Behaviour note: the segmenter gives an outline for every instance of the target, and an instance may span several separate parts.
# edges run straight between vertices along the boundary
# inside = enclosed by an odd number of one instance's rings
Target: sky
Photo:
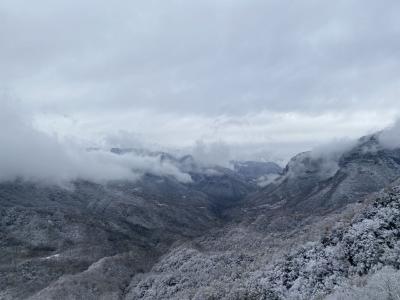
[[[27,136],[44,135],[56,140],[60,147],[67,141],[87,147],[148,147],[190,152],[200,145],[221,145],[229,150],[229,157],[241,159],[266,159],[283,161],[292,155],[335,139],[354,138],[379,130],[395,122],[400,114],[400,19],[398,15],[400,4],[399,0],[349,0],[327,1],[305,0],[210,0],[196,1],[170,0],[116,1],[92,0],[80,1],[72,0],[44,1],[0,0],[0,100],[4,107],[0,122],[3,139],[17,133],[22,123]]]

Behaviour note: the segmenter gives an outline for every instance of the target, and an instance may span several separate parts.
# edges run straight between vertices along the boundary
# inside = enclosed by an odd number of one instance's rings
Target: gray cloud
[[[386,126],[400,113],[399,50],[400,21],[397,15],[400,5],[397,0],[377,1],[372,0],[304,1],[275,0],[233,1],[228,0],[191,2],[181,0],[163,1],[57,1],[41,0],[29,3],[19,0],[3,0],[0,4],[0,89],[6,89],[20,98],[25,107],[36,114],[35,121],[47,132],[84,137],[95,143],[111,142],[110,136],[125,132],[126,141],[114,141],[125,145],[137,142],[148,144],[154,142],[171,147],[189,147],[199,140],[212,143],[221,140],[232,148],[231,155],[245,155],[249,152],[280,152],[285,157],[335,137],[360,135]]]
[[[398,62],[400,23],[395,12],[400,8],[398,1],[338,1],[327,3],[308,0],[295,2],[291,1],[203,1],[199,3],[180,1],[138,1],[109,3],[105,1],[61,1],[56,4],[50,1],[41,1],[30,4],[18,1],[2,1],[2,47],[0,55],[2,67],[1,78],[20,93],[23,98],[42,102],[43,106],[55,110],[61,101],[63,110],[147,108],[196,113],[243,113],[262,109],[290,111],[322,111],[396,104],[399,95]]]

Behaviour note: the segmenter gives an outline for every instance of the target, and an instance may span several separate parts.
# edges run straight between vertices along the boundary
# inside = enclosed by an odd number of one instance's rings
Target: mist
[[[214,142],[210,143],[206,143],[202,140],[198,140],[195,144],[192,149],[192,154],[196,161],[204,166],[213,166],[217,165],[227,167],[231,167],[231,154],[230,149],[228,145],[221,141]]]
[[[392,149],[400,147],[400,119],[398,119],[398,120],[381,132],[380,133],[378,137],[379,139],[380,144],[385,148]]]
[[[159,156],[153,156],[142,154],[130,153],[123,155],[119,155],[106,150],[99,149],[94,151],[88,151],[85,146],[71,139],[62,141],[55,135],[49,135],[34,128],[32,124],[33,116],[15,101],[3,100],[3,110],[0,113],[0,140],[2,147],[0,154],[0,181],[11,181],[19,178],[31,181],[37,181],[54,184],[62,184],[70,181],[82,179],[100,183],[112,180],[136,180],[146,173],[171,176],[182,182],[187,182],[191,180],[189,175],[181,172],[171,163],[161,160]]]

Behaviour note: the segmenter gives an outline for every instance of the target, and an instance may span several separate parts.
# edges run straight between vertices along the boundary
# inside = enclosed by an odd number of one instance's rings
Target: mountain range
[[[68,187],[28,181],[21,179],[0,183],[0,299],[325,299],[350,299],[370,296],[355,288],[357,280],[370,288],[377,273],[394,279],[400,266],[400,236],[398,232],[400,196],[400,149],[388,149],[382,146],[377,133],[359,139],[347,149],[305,152],[294,156],[283,169],[274,162],[232,161],[229,167],[202,164],[190,155],[179,157],[163,152],[145,152],[163,162],[167,162],[191,177],[185,183],[172,176],[147,173],[135,181],[111,181],[101,184],[77,179]],[[115,155],[140,154],[146,150],[113,148],[111,152]]]

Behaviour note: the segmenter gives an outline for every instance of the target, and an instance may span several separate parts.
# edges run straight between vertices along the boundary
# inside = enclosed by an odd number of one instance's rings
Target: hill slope
[[[270,260],[272,256],[264,257],[262,252],[268,250],[260,248],[257,253],[215,249],[205,249],[201,247],[202,241],[181,246],[171,252],[155,265],[147,275],[135,277],[131,284],[131,289],[125,299],[320,299],[338,290],[332,297],[343,297],[342,289],[356,280],[372,277],[374,272],[387,272],[388,267],[392,270],[400,270],[400,187],[398,182],[395,186],[379,193],[371,199],[367,200],[362,209],[349,219],[349,215],[343,214],[338,217],[339,222],[318,240],[301,245],[292,250],[290,241],[286,241],[280,250],[289,252],[276,260]],[[391,299],[389,293],[396,290],[397,281],[381,291],[382,299]]]
[[[257,179],[267,165],[247,162],[237,164],[231,169],[198,165],[191,156],[177,158],[165,153],[153,153],[162,161],[166,161],[191,177],[192,181],[180,182],[175,177],[146,174],[137,182],[119,181],[102,185],[81,181],[75,182],[70,189],[18,181],[0,184],[0,291],[0,299],[135,299],[285,299],[289,298],[312,299],[329,294],[355,276],[368,276],[385,265],[396,269],[397,239],[400,235],[396,234],[399,189],[395,188],[383,194],[359,214],[361,208],[368,204],[374,194],[400,177],[400,149],[388,150],[381,146],[376,135],[360,138],[354,147],[342,153],[302,153],[292,159],[283,172],[278,168],[272,170],[278,178],[263,188],[257,187]],[[112,149],[115,155],[129,155],[131,150]],[[350,215],[358,215],[350,222]],[[369,257],[364,256],[368,249]]]
[[[354,147],[338,155],[326,154],[319,155],[309,152],[299,154],[290,161],[284,171],[283,175],[257,193],[250,195],[236,211],[231,211],[227,213],[243,219],[246,223],[251,223],[261,231],[278,230],[285,228],[294,228],[311,216],[317,215],[322,216],[341,209],[347,205],[359,201],[369,194],[385,187],[400,177],[400,149],[389,150],[382,147],[379,142],[377,134],[360,139]]]
[[[190,239],[221,225],[220,212],[224,206],[239,200],[257,187],[253,184],[249,183],[238,173],[228,169],[218,167],[205,169],[201,168],[190,170],[192,181],[183,183],[171,176],[158,176],[146,174],[136,182],[125,181],[111,182],[102,185],[84,181],[76,181],[68,188],[28,182],[20,180],[0,183],[0,295],[0,299],[24,299],[46,287],[54,280],[79,277],[89,278],[98,291],[93,292],[80,284],[80,288],[69,282],[70,291],[84,294],[83,289],[96,299],[103,294],[119,298],[122,294],[127,281],[135,274],[149,269],[158,257],[165,252],[176,241]],[[178,160],[171,156],[161,155],[160,160],[167,159],[179,164]],[[112,265],[109,276],[105,277],[104,265]],[[130,155],[128,151],[117,155]],[[115,278],[113,283],[108,283],[111,277]],[[93,277],[87,275],[88,271]]]

